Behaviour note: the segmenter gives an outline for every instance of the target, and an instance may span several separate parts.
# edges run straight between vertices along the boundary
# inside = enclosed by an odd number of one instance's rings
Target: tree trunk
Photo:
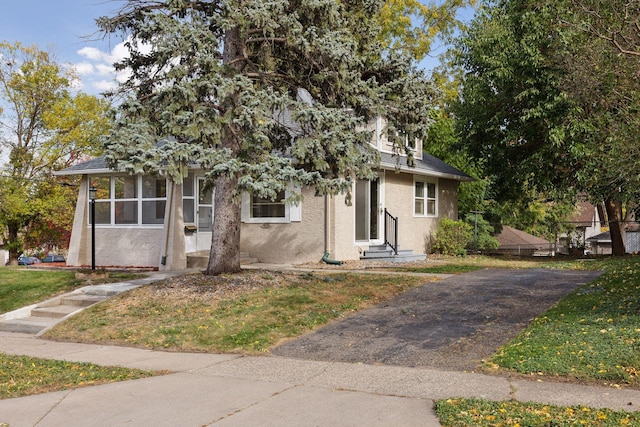
[[[619,256],[625,255],[626,249],[625,251],[624,228],[622,222],[622,215],[621,202],[608,198],[605,202],[605,206],[609,223],[610,233],[612,244],[612,255]]]
[[[239,201],[233,199],[232,194],[238,179],[230,179],[226,177],[221,177],[216,180],[214,203],[214,220],[213,224],[211,248],[208,266],[204,274],[217,275],[224,273],[235,273],[240,271],[240,238],[241,216],[241,206]]]
[[[18,264],[18,258],[22,249],[18,236],[19,232],[19,227],[17,227],[13,224],[8,224],[7,227],[8,234],[7,235],[7,242],[5,242],[5,247],[7,247],[9,252],[9,264],[14,266]]]
[[[241,209],[240,200],[234,200],[232,195],[237,184],[237,177],[220,176],[215,180],[214,217],[211,247],[208,266],[204,274],[217,275],[224,273],[235,273],[240,271],[240,243]],[[224,38],[223,62],[236,71],[241,72],[242,61],[236,61],[242,54],[244,48],[238,27],[234,27],[227,31]],[[238,129],[233,129],[233,123],[222,129],[220,144],[221,148],[231,150],[233,156],[237,156],[240,150],[239,134]],[[226,98],[222,104],[225,110],[231,110],[235,108],[240,94],[236,92]]]

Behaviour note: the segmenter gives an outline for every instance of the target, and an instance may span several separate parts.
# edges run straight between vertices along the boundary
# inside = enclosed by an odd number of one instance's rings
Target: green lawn
[[[22,267],[0,267],[0,313],[5,313],[26,306],[33,304],[57,294],[72,290],[82,284],[82,281],[76,280],[74,276],[74,272],[68,271],[62,271],[40,270]]]
[[[591,265],[605,269],[605,273],[597,280],[580,288],[560,301],[557,305],[533,321],[530,326],[497,352],[486,365],[488,369],[505,369],[523,374],[561,376],[587,381],[599,381],[616,386],[625,385],[640,386],[640,257],[627,257],[620,259],[603,260]]]
[[[23,356],[14,356],[0,353],[0,399],[19,397],[86,386],[147,377],[159,374],[158,372],[153,372],[115,367],[103,367],[92,364],[41,359]]]
[[[509,427],[546,427],[579,426],[602,427],[636,426],[640,425],[640,413],[636,412],[613,411],[606,409],[595,409],[583,406],[561,407],[557,406],[513,401],[495,402],[478,399],[447,399],[436,402],[435,409],[440,422],[445,427]]]

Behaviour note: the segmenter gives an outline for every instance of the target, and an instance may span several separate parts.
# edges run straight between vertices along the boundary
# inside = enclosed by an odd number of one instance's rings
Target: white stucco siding
[[[293,263],[314,262],[320,261],[324,253],[325,240],[324,229],[324,197],[316,197],[313,191],[306,188],[303,192],[304,198],[301,204],[301,221],[286,223],[243,223],[241,231],[241,251],[246,252],[253,258],[257,258],[260,262],[289,264]]]
[[[105,267],[150,267],[157,268],[160,256],[161,244],[163,232],[162,228],[96,228],[96,266]],[[90,257],[90,248],[87,252]]]
[[[430,233],[432,228],[437,221],[437,217],[416,217],[414,214],[414,179],[413,175],[404,173],[398,174],[388,171],[385,176],[385,191],[386,207],[390,214],[398,218],[398,242],[401,249],[412,250],[418,254],[425,252],[424,238]]]
[[[360,256],[359,246],[355,243],[355,206],[345,204],[346,195],[338,195],[333,198],[332,209],[333,209],[332,222],[332,239],[333,249],[331,254],[334,259],[341,260],[357,260]],[[367,249],[365,246],[362,250]]]

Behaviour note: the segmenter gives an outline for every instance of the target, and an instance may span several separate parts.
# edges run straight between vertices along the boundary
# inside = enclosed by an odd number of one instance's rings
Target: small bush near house
[[[440,222],[433,247],[433,251],[445,255],[463,256],[467,254],[465,249],[473,235],[473,230],[470,225],[462,221],[457,221],[446,218],[443,218]]]
[[[472,227],[472,232],[470,240],[468,244],[468,248],[477,251],[485,251],[497,249],[500,245],[497,239],[493,235],[494,229],[487,220],[482,217],[482,215],[470,213],[465,216],[465,222]]]

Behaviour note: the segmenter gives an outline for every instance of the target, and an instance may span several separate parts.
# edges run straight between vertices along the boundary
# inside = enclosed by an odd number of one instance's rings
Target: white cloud
[[[77,73],[81,78],[81,85],[87,93],[101,93],[115,88],[118,82],[122,83],[128,79],[131,75],[130,71],[125,70],[116,72],[113,64],[120,61],[130,55],[124,41],[117,44],[109,51],[104,51],[94,47],[85,47],[77,51],[78,55],[87,59],[74,65]],[[141,52],[147,53],[151,51],[151,47],[147,45],[138,46]]]
[[[116,88],[116,82],[112,80],[98,80],[100,81],[96,81],[92,82],[92,86],[100,92],[104,92],[112,90]]]
[[[82,76],[83,75],[90,75],[95,73],[95,69],[93,65],[93,64],[86,62],[80,62],[82,63],[73,64],[73,67],[78,75]]]
[[[94,47],[85,47],[77,51],[77,54],[86,59],[73,65],[81,80],[80,86],[88,93],[101,93],[115,88],[118,81],[125,81],[129,73],[117,72],[112,64],[123,59],[129,54],[123,41],[113,47],[110,52],[104,51]]]

